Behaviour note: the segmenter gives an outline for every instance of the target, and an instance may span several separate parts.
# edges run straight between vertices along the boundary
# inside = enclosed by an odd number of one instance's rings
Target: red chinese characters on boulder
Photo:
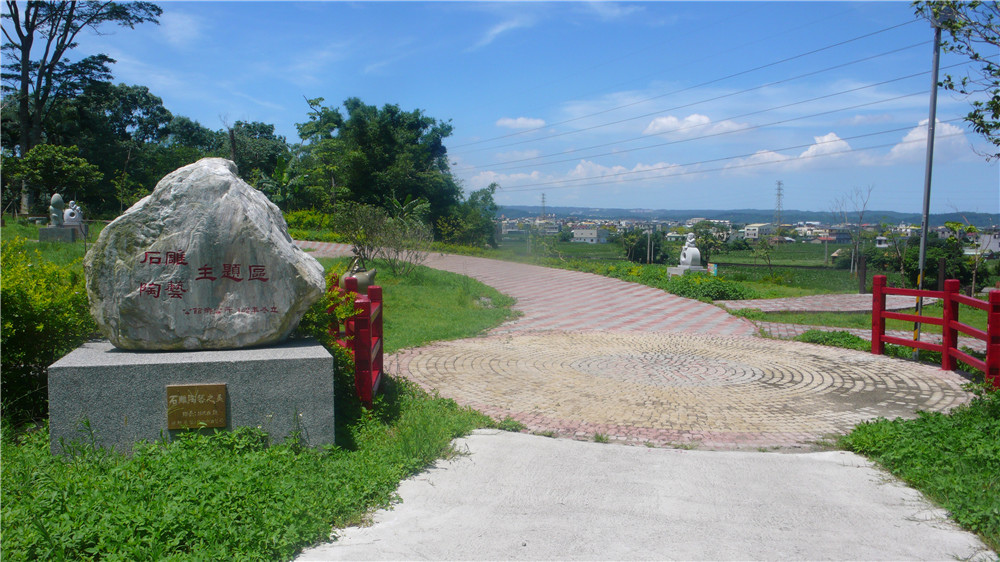
[[[197,268],[197,276],[193,281],[200,282],[241,282],[245,280],[263,282],[269,282],[267,266],[259,264],[247,265],[248,278],[243,277],[243,264],[237,263],[225,263],[221,265],[222,273],[216,277],[216,268],[208,263]],[[154,265],[180,266],[188,264],[185,252],[181,251],[146,251],[139,263]],[[165,292],[167,298],[182,299],[188,291],[185,285],[186,281],[183,277],[170,280],[167,284]],[[156,299],[160,298],[162,287],[160,283],[141,283],[139,292],[140,296],[149,297]]]

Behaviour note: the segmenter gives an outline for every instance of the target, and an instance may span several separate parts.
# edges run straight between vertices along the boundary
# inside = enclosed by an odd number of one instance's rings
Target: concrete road
[[[992,560],[996,558],[973,534],[960,530],[923,497],[855,454],[838,451],[795,454],[667,449],[584,442],[483,429],[455,444],[464,453],[402,483],[399,494],[402,501],[391,510],[376,512],[371,526],[339,530],[339,540],[304,551],[298,560],[592,560],[596,559],[719,560]]]

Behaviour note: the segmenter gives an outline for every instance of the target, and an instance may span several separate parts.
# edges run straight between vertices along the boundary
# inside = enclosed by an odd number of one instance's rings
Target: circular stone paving
[[[725,449],[749,447],[801,448],[849,431],[856,423],[878,417],[914,417],[916,410],[943,411],[967,401],[971,396],[960,387],[965,381],[959,375],[924,365],[863,353],[801,343],[749,337],[720,337],[678,333],[537,332],[492,336],[440,343],[400,352],[388,359],[387,372],[413,380],[424,388],[500,419],[512,417],[533,432],[585,439],[601,434],[615,441]]]

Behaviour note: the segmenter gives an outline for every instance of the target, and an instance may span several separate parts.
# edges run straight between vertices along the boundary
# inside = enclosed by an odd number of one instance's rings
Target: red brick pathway
[[[682,298],[644,286],[590,274],[480,258],[432,254],[426,265],[473,277],[515,298],[524,316],[500,326],[483,337],[444,342],[398,352],[386,360],[387,371],[499,419],[510,417],[524,424],[529,431],[587,440],[599,433],[615,441],[663,446],[694,446],[719,449],[744,448],[808,449],[827,437],[847,432],[860,421],[877,417],[913,416],[917,410],[945,410],[969,400],[961,376],[932,367],[849,350],[753,337],[759,329],[749,321],[729,315],[722,308]],[[317,257],[350,255],[349,245],[301,242],[300,246],[315,248]],[[801,328],[761,327],[788,334]]]

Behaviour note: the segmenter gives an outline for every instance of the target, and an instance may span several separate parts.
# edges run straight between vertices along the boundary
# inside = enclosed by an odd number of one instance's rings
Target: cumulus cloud
[[[812,145],[799,155],[799,158],[806,159],[819,156],[836,154],[851,150],[851,146],[845,141],[839,138],[837,134],[832,132],[822,136],[814,137],[815,144]]]
[[[888,159],[893,161],[908,160],[916,160],[924,158],[926,153],[927,127],[929,120],[925,119],[920,121],[919,125],[911,130],[903,137],[902,141],[891,149],[888,155]],[[951,124],[936,121],[935,134],[935,150],[939,156],[940,151],[952,149],[962,149],[966,144],[964,132],[961,128]]]
[[[768,150],[760,150],[748,158],[736,159],[726,166],[727,169],[738,169],[744,167],[752,167],[758,165],[770,164],[787,163],[792,157]]]
[[[539,128],[545,126],[545,121],[541,119],[535,118],[522,117],[512,118],[505,117],[500,119],[496,122],[496,126],[513,129],[524,129]]]
[[[725,120],[715,123],[707,116],[699,114],[692,114],[682,119],[672,116],[658,117],[649,123],[643,133],[649,135],[668,133],[678,133],[684,135],[709,134],[715,134],[739,130],[746,126],[729,120]]]

